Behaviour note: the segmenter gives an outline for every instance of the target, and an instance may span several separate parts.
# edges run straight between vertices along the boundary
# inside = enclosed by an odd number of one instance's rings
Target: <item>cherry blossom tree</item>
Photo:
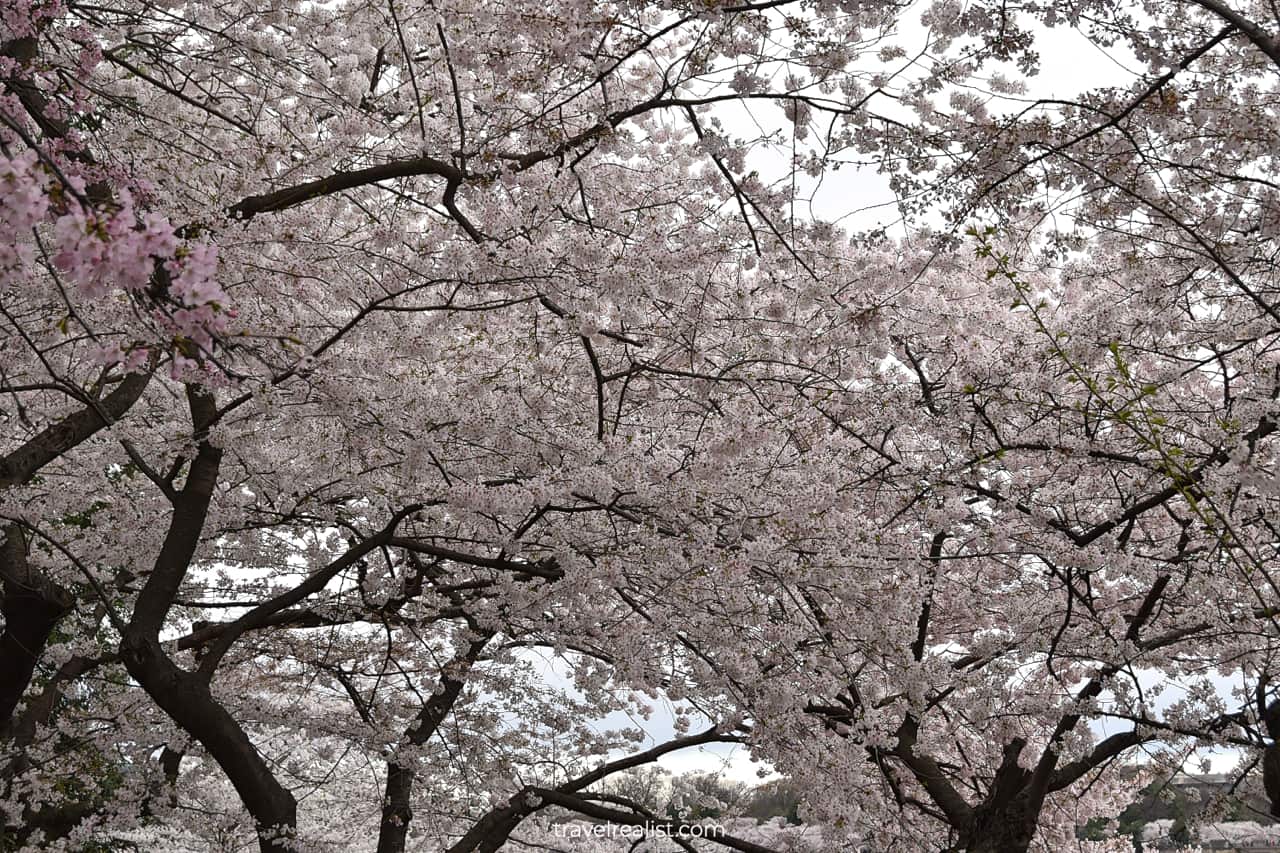
[[[660,818],[603,783],[682,747],[743,743],[795,780],[806,814],[845,845],[897,850],[1061,850],[1090,817],[1116,815],[1141,778],[1110,772],[1141,753],[1149,766],[1179,766],[1197,745],[1230,744],[1275,767],[1277,286],[1275,281],[1277,18],[1267,4],[1173,3],[761,3],[67,2],[19,0],[0,16],[0,423],[0,615],[0,811],[13,849],[125,842],[161,849],[232,848],[255,836],[260,849],[513,850],[553,809],[636,827]],[[901,233],[853,233],[804,210],[804,195],[853,165],[872,164],[897,194]],[[1111,51],[1127,68],[1112,86],[1050,98],[1029,95],[1042,54],[1066,30]],[[597,721],[609,714],[649,715],[655,702],[675,704],[676,737],[659,743]],[[744,830],[683,842],[685,849],[781,847]],[[564,667],[566,684],[547,683],[542,659]],[[1222,695],[1212,674],[1236,679],[1239,695]]]
[[[590,717],[634,702],[613,695],[642,657],[625,663],[599,633],[610,553],[681,547],[644,509],[655,502],[702,504],[703,485],[680,475],[681,446],[702,441],[691,368],[736,341],[719,289],[738,280],[748,232],[720,210],[732,172],[697,174],[721,161],[664,118],[670,112],[698,127],[697,83],[712,76],[699,60],[676,74],[663,62],[699,58],[691,40],[702,18],[641,8],[613,15],[527,9],[155,7],[145,3],[109,8],[25,4],[6,13],[4,38],[6,205],[5,386],[12,437],[4,455],[6,830],[22,845],[71,844],[183,813],[209,773],[224,773],[266,849],[324,840],[329,831],[298,838],[302,786],[344,776],[352,750],[378,765],[379,791],[339,798],[348,808],[320,816],[340,829],[372,810],[381,850],[403,849],[415,801],[473,793],[433,828],[468,841],[467,814],[487,833],[492,798],[504,832],[532,811],[517,769],[563,799],[603,772],[539,773],[547,743],[566,739],[574,763],[634,739],[591,732]],[[530,645],[579,656],[579,704],[531,688],[513,651]],[[756,25],[745,17],[721,22],[708,63]],[[693,742],[741,738],[729,724]],[[776,213],[776,195],[762,191],[755,209]],[[333,726],[334,699],[343,700],[349,722]],[[304,732],[319,743],[293,762]],[[627,536],[617,534],[617,511],[632,515]]]

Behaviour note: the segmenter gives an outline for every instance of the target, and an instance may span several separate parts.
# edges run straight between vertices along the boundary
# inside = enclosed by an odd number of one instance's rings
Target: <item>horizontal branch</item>
[[[228,213],[233,219],[248,220],[261,213],[278,212],[298,205],[313,199],[391,179],[427,175],[433,175],[445,178],[448,184],[456,187],[464,178],[464,173],[450,163],[427,156],[419,156],[352,171],[337,172],[328,176],[272,192],[245,198],[228,208]]]
[[[423,554],[440,559],[461,564],[510,572],[553,580],[561,580],[564,576],[564,572],[552,558],[537,562],[477,556],[434,545],[407,537],[390,537],[385,544],[415,553]]]

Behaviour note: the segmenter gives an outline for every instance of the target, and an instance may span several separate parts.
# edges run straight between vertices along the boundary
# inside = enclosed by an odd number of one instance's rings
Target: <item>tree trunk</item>
[[[121,649],[126,668],[161,709],[185,731],[202,745],[223,770],[256,823],[261,853],[280,853],[290,849],[289,840],[296,832],[296,801],[289,790],[281,785],[236,720],[213,697],[207,684],[200,678],[174,665],[164,654],[156,640],[127,633]]]
[[[965,853],[1028,853],[1036,828],[1035,820],[1029,818],[1026,808],[1020,803],[1016,803],[999,810],[979,810],[963,845]]]
[[[3,592],[0,596],[0,609],[5,621],[4,631],[0,638],[0,737],[7,736],[12,724],[12,715],[31,681],[36,665],[56,625],[72,608],[74,601],[68,592],[32,570],[27,563],[25,538],[16,524],[9,524],[3,530],[4,540],[0,547],[0,576],[3,580]]]
[[[461,694],[466,675],[481,654],[494,632],[486,632],[470,642],[465,652],[454,658],[444,669],[441,680],[442,690],[426,702],[406,736],[412,746],[421,746],[435,733]],[[385,788],[384,803],[376,853],[404,853],[409,822],[412,817],[410,802],[415,773],[411,766],[400,764],[393,759],[388,761],[388,776]]]
[[[1273,817],[1280,816],[1280,744],[1274,743],[1264,748],[1262,762],[1262,773],[1265,792],[1269,800],[1270,810]]]
[[[181,492],[175,496],[168,530],[150,575],[135,601],[132,617],[123,631],[119,654],[128,671],[152,699],[178,725],[205,748],[226,775],[255,822],[262,853],[279,853],[292,849],[291,839],[296,835],[296,801],[289,790],[280,784],[239,723],[213,696],[206,678],[178,667],[165,653],[158,636],[192,561],[218,478],[223,451],[206,441],[206,429],[217,413],[213,397],[206,391],[188,385],[187,392],[194,428],[200,443]]]
[[[18,524],[9,524],[1,531],[5,540],[0,545],[0,579],[3,583],[0,605],[5,621],[5,630],[0,639],[0,737],[9,729],[12,714],[28,685],[40,656],[58,622],[74,605],[72,594],[27,564],[26,541]],[[115,390],[94,404],[77,411],[49,426],[16,449],[0,458],[0,489],[25,483],[44,466],[123,416],[139,398],[150,380],[150,373],[126,376]],[[33,52],[24,61],[34,57],[35,39],[20,39],[3,45],[4,53],[20,59],[28,49]],[[9,87],[16,85],[14,80],[8,80]],[[21,46],[21,53],[10,53]]]
[[[965,848],[966,853],[1028,853],[1030,845],[1030,837],[1026,837],[1021,833],[1011,832],[1006,834],[990,835],[977,840],[971,845]]]
[[[411,768],[389,761],[382,816],[376,853],[402,853],[405,849],[407,832],[412,815],[410,800],[415,773]]]
[[[57,624],[70,608],[68,603],[50,601],[34,592],[10,587],[6,589],[0,609],[5,619],[5,631],[0,637],[0,734],[8,730],[12,715],[31,680],[40,655]]]
[[[527,792],[523,791],[514,796],[507,805],[491,810],[482,818],[458,841],[445,853],[495,853],[503,845],[525,817],[535,809],[529,804]]]

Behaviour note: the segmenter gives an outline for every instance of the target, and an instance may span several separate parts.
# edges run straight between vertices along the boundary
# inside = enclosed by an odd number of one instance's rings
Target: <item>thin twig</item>
[[[402,30],[394,5],[394,0],[388,0],[388,7],[395,27],[398,40],[406,64],[415,98],[417,109],[417,116],[422,140],[425,144],[426,138],[425,123],[422,110],[422,100],[413,66],[413,60],[407,49]]]

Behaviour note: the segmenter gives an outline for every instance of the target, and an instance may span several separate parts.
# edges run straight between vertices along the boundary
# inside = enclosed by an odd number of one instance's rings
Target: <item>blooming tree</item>
[[[517,844],[555,809],[634,827],[657,817],[604,783],[683,747],[742,742],[790,775],[833,843],[897,850],[1059,850],[1090,817],[1111,815],[1142,782],[1111,771],[1144,749],[1149,763],[1179,765],[1195,745],[1234,744],[1268,768],[1266,789],[1280,809],[1280,723],[1275,723],[1277,338],[1275,112],[1280,22],[1263,2],[1096,3],[664,2],[51,2],[19,0],[0,15],[0,521],[0,743],[0,810],[9,847],[130,843],[159,848],[339,849],[489,851]],[[851,164],[873,164],[897,195],[902,234],[851,233],[804,211],[803,195]],[[1029,95],[1043,51],[1069,30],[1128,63],[1113,86],[1054,98]],[[650,715],[657,701],[675,706],[676,737],[654,745],[633,728],[598,725],[606,714]],[[791,843],[776,833],[731,830],[680,844],[761,852]],[[569,674],[559,686],[539,672],[549,658]],[[1236,679],[1238,695],[1223,695],[1211,674]]]

